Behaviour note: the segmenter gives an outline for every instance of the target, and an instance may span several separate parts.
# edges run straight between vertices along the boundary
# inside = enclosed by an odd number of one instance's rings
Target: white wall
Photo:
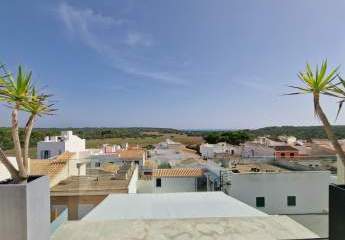
[[[137,193],[152,193],[154,190],[153,180],[138,180],[137,185]]]
[[[256,197],[265,197],[265,207],[259,209],[270,214],[299,214],[322,213],[328,211],[328,186],[330,182],[330,173],[327,171],[310,171],[306,172],[302,171],[294,171],[296,172],[273,173],[255,173],[231,174],[231,184],[227,189],[229,195],[238,199],[256,208]],[[296,206],[287,206],[287,196],[296,196]]]
[[[128,193],[136,193],[137,191],[138,174],[138,165],[136,165],[131,178],[128,186]]]
[[[239,155],[241,152],[241,147],[237,146],[229,145],[231,144],[224,143],[210,144],[206,143],[200,145],[200,152],[203,157],[208,158],[213,158],[215,157],[215,153],[227,153],[231,154],[232,150],[234,154],[235,155]]]
[[[193,177],[164,177],[166,178],[161,178],[161,187],[156,187],[156,179],[158,178],[153,178],[152,185],[153,183],[153,192],[158,193],[163,193],[184,192],[196,192],[196,184],[197,178]]]
[[[41,152],[46,150],[50,151],[50,157],[53,157],[58,155],[67,151],[72,152],[81,152],[85,151],[85,139],[82,139],[75,135],[73,135],[71,131],[65,131],[67,132],[62,131],[61,136],[57,137],[52,137],[50,141],[49,138],[50,137],[46,137],[45,141],[41,141],[37,143],[37,158],[41,159]],[[60,138],[61,140],[58,139]]]
[[[50,151],[50,157],[53,157],[58,155],[66,151],[65,148],[65,143],[63,142],[49,142],[41,141],[37,143],[37,157],[38,159],[42,159],[41,155],[41,151],[46,151],[46,150]]]

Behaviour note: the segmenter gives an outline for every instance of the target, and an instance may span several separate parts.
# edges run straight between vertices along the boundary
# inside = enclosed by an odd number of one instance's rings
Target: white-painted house
[[[159,149],[177,149],[182,147],[183,145],[180,143],[174,141],[170,139],[166,139],[165,141],[161,142],[155,146]]]
[[[251,206],[255,207],[269,214],[305,214],[324,213],[328,211],[328,187],[330,183],[330,172],[326,171],[285,171],[281,172],[256,172],[232,173],[230,177],[230,183],[225,187],[228,194]]]
[[[241,149],[240,147],[231,145],[224,142],[219,142],[221,143],[213,144],[206,143],[200,145],[200,152],[203,158],[213,158],[218,154],[226,153],[230,155],[238,155],[241,153]]]
[[[186,192],[198,192],[198,186],[202,185],[202,181],[204,176],[204,171],[200,168],[174,168],[172,169],[154,169],[152,176],[148,176],[145,180],[140,180],[138,184],[138,193],[163,193]]]
[[[48,159],[55,156],[59,155],[65,152],[72,152],[76,153],[85,151],[85,139],[82,139],[75,135],[74,136],[72,131],[62,131],[60,136],[54,136],[52,137],[46,136],[44,140],[37,143],[37,158],[42,159]]]
[[[126,163],[130,163],[132,162],[136,164],[141,168],[145,165],[146,157],[146,151],[143,149],[137,148],[133,148],[131,149],[126,149],[118,150],[117,152],[109,154],[101,152],[87,156],[85,159],[87,159],[91,168],[98,168],[102,166],[103,164],[108,163],[113,163],[121,166],[122,165]]]

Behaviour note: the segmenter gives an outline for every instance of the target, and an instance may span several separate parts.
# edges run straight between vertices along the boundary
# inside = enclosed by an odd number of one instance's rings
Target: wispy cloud
[[[247,89],[252,90],[259,92],[266,93],[272,93],[271,88],[272,90],[272,85],[267,85],[260,77],[251,75],[253,76],[238,76],[233,78],[232,82],[238,85]]]
[[[139,46],[144,46],[149,47],[153,45],[153,41],[151,37],[137,32],[129,32],[125,41],[126,44],[132,47]]]
[[[155,42],[153,38],[150,34],[135,31],[128,26],[129,20],[125,19],[118,19],[98,13],[89,8],[84,9],[80,9],[65,3],[61,3],[58,7],[57,13],[59,18],[63,23],[69,33],[81,40],[87,46],[94,50],[99,54],[106,58],[111,64],[115,68],[131,75],[137,76],[167,84],[182,85],[187,85],[188,81],[158,67],[153,65],[147,66],[146,62],[138,60],[133,53],[134,52],[143,48],[153,47]]]

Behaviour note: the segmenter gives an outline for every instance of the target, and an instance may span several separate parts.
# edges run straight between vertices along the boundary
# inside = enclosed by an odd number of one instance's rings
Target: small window
[[[161,178],[157,178],[156,181],[156,187],[161,187]]]
[[[281,153],[281,157],[285,157],[285,153]]]
[[[95,165],[95,167],[100,167],[100,162],[96,162]]]
[[[290,153],[290,157],[294,157],[294,153]]]
[[[256,197],[256,207],[265,207],[265,197]]]
[[[288,196],[287,199],[287,205],[290,206],[296,206],[296,196]]]

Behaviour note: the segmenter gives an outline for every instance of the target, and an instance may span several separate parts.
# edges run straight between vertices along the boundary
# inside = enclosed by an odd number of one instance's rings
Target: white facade
[[[153,192],[156,193],[164,193],[183,192],[196,192],[197,190],[197,178],[195,177],[154,177],[152,182],[153,186]],[[161,180],[161,186],[158,186],[157,182],[160,178]]]
[[[85,151],[85,139],[82,139],[75,135],[73,135],[72,131],[62,131],[61,136],[45,137],[44,141],[42,141],[38,142],[37,147],[37,158],[42,159],[47,159],[61,154],[68,151],[69,152],[74,152],[76,153]]]
[[[138,183],[138,193],[164,193],[187,192],[197,192],[197,177],[152,177],[152,179],[148,180],[139,180]],[[158,182],[156,181],[160,181],[160,185]]]
[[[241,151],[240,147],[236,146],[233,146],[224,142],[219,142],[221,143],[213,144],[207,144],[209,143],[201,144],[200,147],[200,152],[203,158],[214,158],[216,154],[223,153],[227,153],[231,155],[238,155],[242,152]]]
[[[328,211],[328,188],[330,181],[330,173],[327,171],[290,171],[292,172],[270,173],[238,173],[231,174],[231,184],[227,186],[227,193],[232,196],[249,205],[257,208],[269,214],[301,214],[324,213]],[[257,207],[257,197],[264,197],[264,207]],[[288,196],[295,199],[295,206],[288,206]]]

